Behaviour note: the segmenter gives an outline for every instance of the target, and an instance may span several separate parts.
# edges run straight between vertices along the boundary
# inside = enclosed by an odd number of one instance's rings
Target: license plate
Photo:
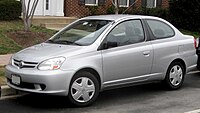
[[[18,85],[20,85],[21,80],[20,76],[16,75],[12,75],[12,83]]]

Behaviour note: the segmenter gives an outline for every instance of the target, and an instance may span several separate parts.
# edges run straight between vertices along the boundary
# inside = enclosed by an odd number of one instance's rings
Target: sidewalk
[[[11,54],[7,54],[5,55],[0,55],[0,67],[3,66],[7,65],[9,63],[10,57],[13,55]]]

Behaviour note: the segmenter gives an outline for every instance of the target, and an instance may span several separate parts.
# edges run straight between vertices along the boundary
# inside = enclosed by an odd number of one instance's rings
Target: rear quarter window
[[[174,30],[168,25],[166,23],[156,20],[146,20],[148,25],[149,25],[150,28],[153,34],[156,39],[161,39],[173,37],[175,34]]]

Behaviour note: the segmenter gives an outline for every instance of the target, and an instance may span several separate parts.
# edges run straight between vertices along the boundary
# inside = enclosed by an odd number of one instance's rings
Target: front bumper
[[[11,87],[15,89],[27,92],[40,93],[47,94],[60,95],[67,96],[69,88],[70,82],[75,71],[52,70],[54,71],[41,71],[37,69],[33,68],[34,69],[19,69],[11,65],[7,65],[6,68],[5,75],[7,79],[7,84]],[[19,81],[21,81],[20,85],[13,84],[11,81],[11,76],[14,75],[20,76],[21,80]]]

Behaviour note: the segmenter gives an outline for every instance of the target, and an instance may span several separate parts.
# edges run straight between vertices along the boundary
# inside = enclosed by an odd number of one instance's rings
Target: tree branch
[[[21,0],[22,6],[22,12],[23,20],[25,20],[26,13],[26,9],[25,0]]]
[[[34,0],[36,1],[34,5],[32,13],[30,19],[31,20],[30,24],[32,24],[32,21],[36,8],[39,1],[40,0]]]
[[[123,14],[131,8],[138,0],[137,0],[134,2],[124,11],[123,11],[122,15]]]
[[[27,6],[26,14],[26,18],[28,18],[29,14],[30,4],[31,0],[29,0]]]
[[[29,16],[29,18],[34,14],[36,7],[38,3],[38,0],[34,0],[31,10]]]
[[[115,10],[115,14],[118,14],[119,10],[119,0],[114,0],[115,4],[114,2]]]

